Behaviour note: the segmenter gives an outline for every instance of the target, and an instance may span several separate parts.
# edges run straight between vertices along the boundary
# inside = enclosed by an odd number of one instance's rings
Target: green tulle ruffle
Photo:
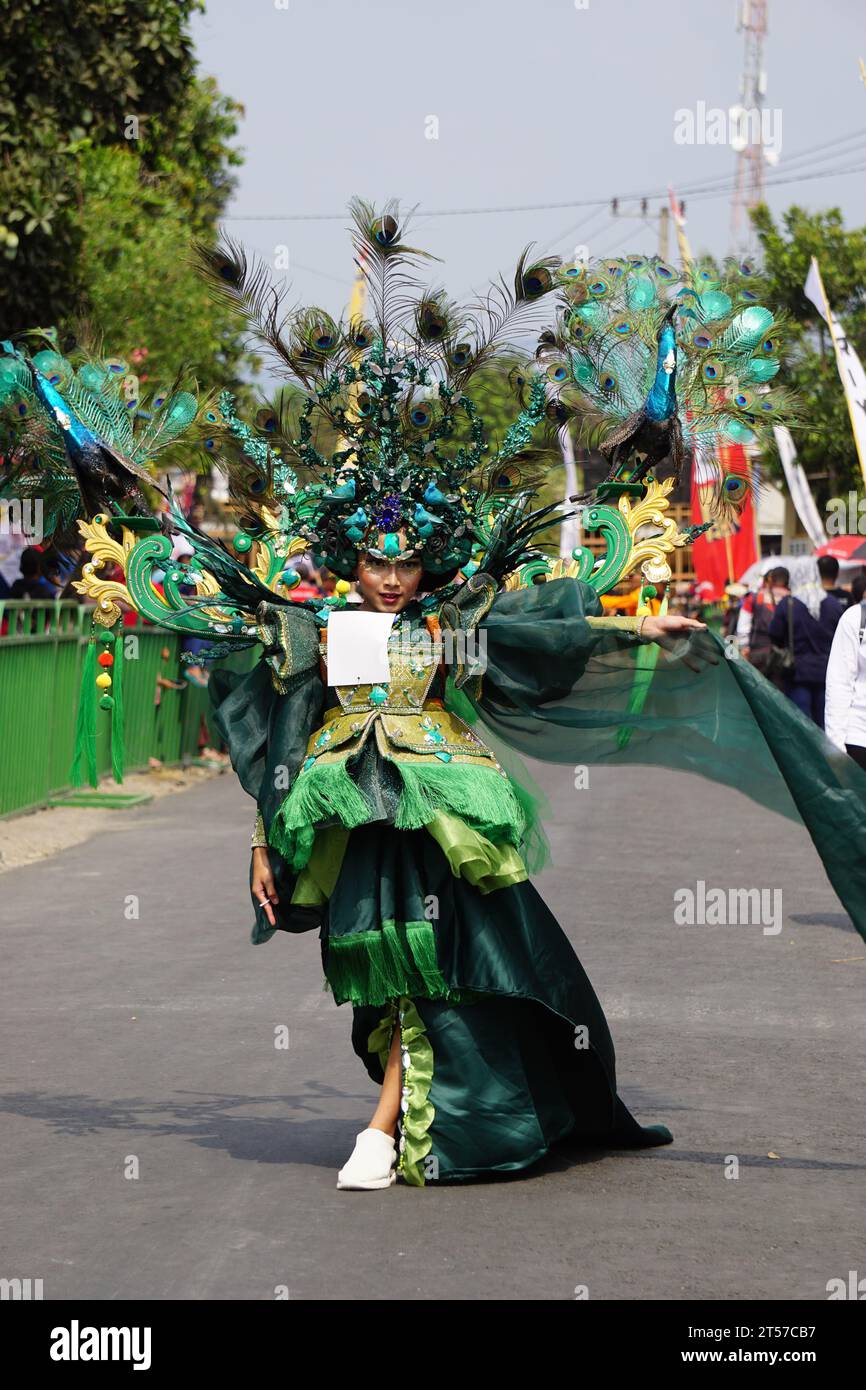
[[[528,879],[527,868],[518,850],[510,843],[495,844],[455,816],[438,810],[424,828],[434,837],[445,855],[454,876],[463,878],[484,894]]]
[[[399,1026],[401,1035],[402,1081],[401,1093],[405,1102],[401,1123],[401,1136],[397,1171],[408,1185],[425,1186],[432,1160],[425,1163],[433,1145],[429,1132],[436,1112],[429,1100],[434,1064],[433,1050],[424,1024],[412,999],[403,995],[398,1001],[390,1003],[386,1012],[369,1036],[367,1044],[368,1051],[377,1054],[384,1073],[386,1068],[395,1026]]]

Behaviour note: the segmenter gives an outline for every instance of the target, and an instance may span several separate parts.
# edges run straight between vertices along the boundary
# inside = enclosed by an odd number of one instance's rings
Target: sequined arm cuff
[[[257,636],[262,644],[264,657],[271,669],[271,677],[275,688],[282,693],[286,692],[293,677],[319,665],[319,630],[312,613],[300,606],[279,607],[262,601],[257,610]]]
[[[251,848],[267,847],[268,843],[263,820],[261,812],[257,812],[256,818],[251,839]]]
[[[603,631],[620,631],[630,633],[638,638],[642,638],[642,628],[647,614],[643,614],[636,617],[624,616],[617,616],[587,617],[586,621],[592,628]],[[641,640],[649,641],[648,637]]]

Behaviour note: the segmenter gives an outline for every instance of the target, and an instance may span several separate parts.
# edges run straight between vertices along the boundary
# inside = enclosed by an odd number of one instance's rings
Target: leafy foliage
[[[210,238],[233,187],[233,170],[242,157],[231,145],[241,108],[220,93],[212,79],[197,79],[188,22],[202,0],[77,0],[73,12],[44,0],[3,0],[0,9],[0,292],[4,334],[49,324],[74,333],[82,318],[94,325],[112,351],[125,354],[146,347],[152,368],[169,378],[188,357],[206,382],[235,378],[242,358],[239,337],[227,314],[214,307],[187,264],[190,237]]]
[[[846,403],[828,330],[813,304],[803,293],[812,255],[818,259],[828,300],[862,361],[866,359],[866,228],[846,230],[839,208],[812,212],[795,205],[786,211],[778,225],[765,205],[752,214],[762,247],[768,299],[774,308],[787,311],[787,359],[782,367],[785,381],[799,396],[800,415],[807,424],[795,433],[799,458],[812,481],[818,503],[863,486]]]

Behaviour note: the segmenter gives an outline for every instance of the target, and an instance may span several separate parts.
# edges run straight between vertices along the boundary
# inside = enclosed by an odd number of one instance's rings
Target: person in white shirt
[[[852,603],[839,620],[833,640],[827,670],[825,708],[825,731],[827,736],[840,750],[846,751],[866,770],[866,599],[866,573],[856,577],[852,585]]]

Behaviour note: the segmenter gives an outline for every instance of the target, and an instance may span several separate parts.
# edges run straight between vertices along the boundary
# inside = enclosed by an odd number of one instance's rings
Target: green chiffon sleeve
[[[525,589],[500,592],[479,626],[480,680],[470,681],[456,697],[505,744],[537,759],[583,766],[625,763],[659,766],[688,771],[737,788],[763,806],[806,824],[833,886],[860,934],[866,938],[866,774],[769,682],[743,659],[730,659],[723,643],[703,632],[700,640],[717,658],[697,673],[686,664],[690,642],[666,652],[631,633],[595,626],[588,620],[601,614],[601,602],[589,585],[566,577]]]
[[[217,668],[212,671],[209,684],[214,724],[227,746],[232,764],[245,791],[254,799],[266,837],[273,820],[303,760],[309,736],[321,721],[325,691],[319,674],[318,651],[312,640],[313,625],[305,612],[280,611],[279,631],[272,634],[260,625],[260,636],[264,637],[263,655],[246,675]],[[313,913],[290,903],[297,878],[272,846],[268,853],[280,901],[275,911],[279,929],[297,933],[319,925]],[[260,906],[254,903],[256,919],[252,934],[254,945],[266,941],[274,934]]]

